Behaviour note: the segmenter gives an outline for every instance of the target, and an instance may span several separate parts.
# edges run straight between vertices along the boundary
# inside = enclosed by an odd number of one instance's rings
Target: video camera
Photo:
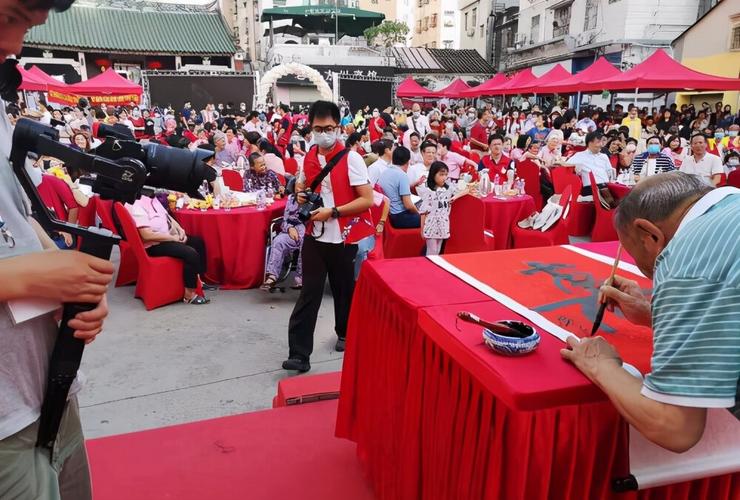
[[[217,172],[204,162],[213,155],[213,151],[201,150],[191,151],[170,148],[156,144],[138,144],[126,126],[95,125],[93,132],[106,140],[90,154],[69,147],[58,142],[58,130],[23,117],[16,123],[10,160],[15,173],[30,200],[38,222],[47,232],[58,231],[81,236],[80,251],[106,260],[110,259],[112,246],[120,241],[120,237],[105,229],[93,227],[86,228],[56,219],[42,200],[26,168],[28,156],[49,156],[61,160],[73,176],[83,170],[93,176],[92,189],[104,199],[132,203],[140,197],[145,185],[188,193],[191,197],[200,197],[198,190],[204,180],[213,182]],[[59,331],[50,362],[48,384],[42,407],[37,446],[48,449],[51,457],[70,388],[79,368],[84,348],[84,341],[74,338],[74,330],[68,327],[68,322],[81,312],[94,309],[97,304],[65,304]]]

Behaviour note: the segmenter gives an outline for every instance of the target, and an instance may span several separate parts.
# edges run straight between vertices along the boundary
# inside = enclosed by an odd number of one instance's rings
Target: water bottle
[[[208,195],[209,191],[209,188],[207,180],[203,180],[203,181],[198,191],[199,191],[200,195],[204,198]]]
[[[257,193],[257,210],[261,211],[265,210],[266,206],[265,195],[265,190],[261,188],[260,189]]]
[[[494,187],[493,185],[495,197],[496,196],[500,196],[501,194],[501,178],[499,174],[496,174],[494,178]]]
[[[524,179],[520,179],[520,192],[519,190],[520,195],[522,195],[526,194],[525,187],[525,181]]]
[[[275,192],[271,183],[268,183],[267,192],[266,191],[266,196],[268,200],[274,200],[275,194]]]

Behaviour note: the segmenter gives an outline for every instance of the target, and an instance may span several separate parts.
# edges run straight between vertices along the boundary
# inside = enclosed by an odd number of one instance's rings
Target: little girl
[[[440,161],[436,161],[431,164],[425,188],[417,189],[422,199],[422,203],[420,208],[422,237],[426,240],[426,255],[439,255],[444,241],[450,237],[449,224],[449,218],[452,202],[470,192],[470,186],[455,195],[455,187],[447,184],[449,170],[447,165]]]

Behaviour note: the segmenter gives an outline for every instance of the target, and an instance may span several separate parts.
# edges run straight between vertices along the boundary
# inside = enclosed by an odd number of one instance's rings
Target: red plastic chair
[[[294,175],[296,175],[298,170],[298,164],[296,159],[288,157],[284,159],[284,168],[287,174]]]
[[[235,191],[244,192],[244,182],[242,177],[237,171],[230,169],[222,169],[222,174],[224,183],[231,191]]]
[[[116,287],[125,286],[135,283],[137,279],[139,270],[138,263],[129,243],[123,238],[119,243],[120,260],[118,272],[115,284]],[[119,236],[118,228],[113,219],[113,202],[110,200],[104,200],[96,195],[96,212],[98,217],[100,217],[102,226]]]
[[[114,205],[114,210],[122,229],[123,234],[130,245],[139,265],[139,271],[135,293],[135,297],[140,298],[148,311],[161,306],[182,300],[184,287],[183,276],[183,264],[181,260],[169,257],[152,257],[147,254],[137,228],[132,217],[123,205],[117,202]]]
[[[494,235],[485,229],[485,211],[482,200],[474,196],[464,196],[453,202],[450,217],[450,237],[444,245],[444,254],[472,252],[495,250]]]
[[[577,199],[581,192],[582,184],[580,177],[576,175],[573,168],[569,167],[553,167],[551,172],[555,193],[562,193],[566,186],[570,185],[572,190],[570,219],[568,224],[570,236],[586,236],[590,234],[594,225],[595,217],[594,202],[578,202]]]
[[[603,207],[599,201],[595,179],[593,173],[589,172],[589,176],[594,199],[595,215],[595,222],[591,237],[593,242],[612,241],[619,239],[613,224],[614,209],[608,210]]]
[[[533,197],[536,209],[541,210],[543,206],[543,198],[540,189],[540,167],[530,159],[517,162],[516,168],[517,176],[525,181],[525,193]]]
[[[727,174],[723,173],[721,174],[720,175],[720,180],[717,186],[718,187],[722,187],[727,185]]]
[[[375,236],[376,240],[375,247],[368,255],[368,260],[382,260],[384,256],[383,246],[384,242],[383,236],[385,232],[385,228],[384,231],[380,236]],[[374,205],[371,208],[372,222],[376,227],[379,223],[386,205],[390,203],[390,200],[384,196],[384,200],[382,204],[378,206]],[[385,227],[389,225],[388,221],[385,222]]]
[[[550,246],[569,244],[568,229],[568,225],[572,211],[572,185],[567,185],[561,194],[560,206],[564,209],[563,216],[554,225],[544,232],[530,228],[524,229],[520,227],[515,223],[512,228],[513,248],[524,248]],[[567,215],[565,212],[567,205],[571,205]]]

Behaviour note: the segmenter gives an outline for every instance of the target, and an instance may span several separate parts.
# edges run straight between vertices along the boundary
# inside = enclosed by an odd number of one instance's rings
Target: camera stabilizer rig
[[[217,173],[204,163],[214,153],[206,150],[189,151],[169,148],[155,144],[142,145],[134,141],[128,129],[102,125],[97,127],[97,135],[107,139],[91,154],[73,149],[58,142],[58,132],[52,128],[28,119],[22,119],[17,122],[13,136],[13,146],[10,158],[15,174],[29,198],[37,220],[45,230],[67,232],[81,237],[80,251],[106,260],[110,259],[112,248],[121,238],[108,230],[94,227],[83,227],[56,219],[43,202],[26,169],[28,155],[47,155],[63,161],[70,172],[83,171],[94,176],[92,189],[104,199],[132,203],[139,198],[145,185],[185,192],[194,197],[201,197],[197,190],[203,180],[214,181]],[[96,304],[64,304],[60,328],[50,361],[47,387],[42,406],[36,446],[48,449],[52,460],[54,446],[70,389],[80,365],[85,342],[74,337],[74,330],[67,325],[78,313],[94,309]]]

